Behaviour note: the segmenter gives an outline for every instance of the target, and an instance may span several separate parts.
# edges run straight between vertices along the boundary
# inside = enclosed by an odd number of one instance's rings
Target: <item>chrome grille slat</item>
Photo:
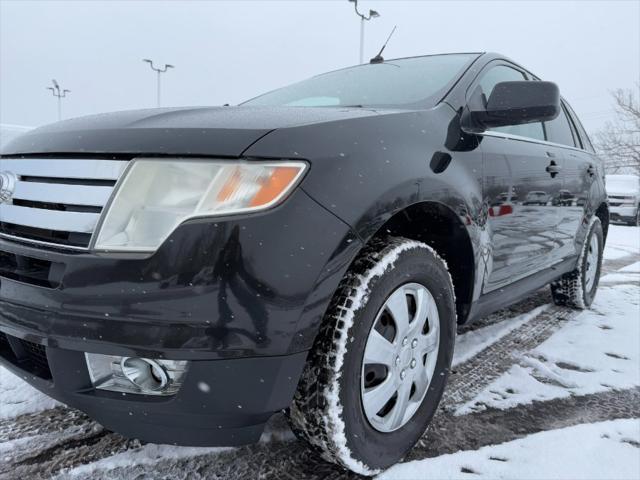
[[[112,195],[116,183],[127,167],[129,161],[121,160],[104,160],[87,158],[65,159],[30,159],[0,158],[0,172],[9,172],[17,177],[14,190],[9,200],[0,205],[0,237],[43,245],[77,249],[87,249],[103,210]]]
[[[92,233],[101,214],[92,213],[59,211],[2,204],[0,207],[0,218],[2,222],[36,228],[70,232]]]
[[[97,186],[78,185],[54,183],[41,183],[17,181],[13,198],[16,199],[73,205],[104,206],[107,202],[113,190],[113,187]]]
[[[120,176],[126,167],[127,161],[109,160],[73,159],[0,159],[0,171],[10,171],[19,176],[25,176],[59,178],[87,179],[110,180],[117,180]]]

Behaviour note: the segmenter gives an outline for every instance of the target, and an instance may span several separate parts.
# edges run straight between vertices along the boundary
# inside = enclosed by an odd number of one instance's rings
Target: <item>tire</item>
[[[331,303],[309,357],[289,412],[289,417],[293,432],[327,460],[359,474],[372,475],[402,459],[422,435],[435,412],[443,393],[448,376],[454,349],[456,321],[454,290],[445,262],[427,244],[395,237],[376,241],[362,252],[341,283]],[[370,337],[377,336],[374,327],[378,328],[389,314],[389,306],[394,298],[401,298],[408,309],[407,326],[415,329],[424,307],[418,307],[418,299],[428,298],[433,309],[427,314],[428,333],[422,327],[419,333],[410,333],[412,340],[401,338],[393,316],[387,322],[386,333],[395,345],[393,366],[370,365],[363,357]],[[387,422],[391,427],[393,418],[404,423],[388,431],[374,425],[365,412],[365,383],[372,373],[366,369],[381,367],[386,380],[400,382],[392,410],[394,417],[380,417],[381,423]],[[419,363],[414,362],[429,338],[438,342],[437,350],[425,354]],[[400,398],[407,399],[406,415],[399,415]],[[428,369],[434,369],[430,381],[418,383]],[[407,370],[410,387],[398,379],[403,375],[400,369]],[[387,349],[374,349],[370,351],[388,355]],[[393,403],[393,397],[379,413]],[[411,310],[411,301],[415,302],[415,312]],[[428,297],[423,288],[433,296]]]
[[[627,223],[628,226],[640,226],[640,206],[639,206],[635,216],[630,220]]]
[[[551,284],[552,297],[556,305],[566,306],[577,309],[585,309],[590,307],[597,291],[601,270],[603,250],[604,246],[602,225],[599,218],[594,216],[589,226],[577,265],[575,270],[565,274],[559,279]]]

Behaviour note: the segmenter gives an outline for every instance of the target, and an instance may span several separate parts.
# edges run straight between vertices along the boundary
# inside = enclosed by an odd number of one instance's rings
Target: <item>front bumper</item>
[[[0,302],[0,333],[44,353],[49,375],[33,369],[11,348],[0,349],[0,361],[45,393],[83,411],[109,428],[125,435],[149,441],[193,445],[235,445],[256,440],[269,416],[289,405],[309,350],[329,301],[360,243],[349,227],[298,189],[286,202],[272,211],[243,217],[193,221],[179,227],[154,255],[67,253],[57,250],[46,250],[0,239]],[[182,389],[172,398],[104,392],[92,388],[83,352],[190,361]],[[207,393],[197,387],[202,381],[211,387]]]
[[[0,363],[44,393],[70,406],[83,411],[107,428],[126,436],[156,443],[202,446],[239,445],[256,442],[259,438],[266,422],[273,413],[288,406],[295,391],[306,357],[305,352],[280,357],[252,358],[190,362],[185,380],[177,394],[170,397],[155,397],[96,390],[92,386],[82,352],[51,347],[41,350],[46,356],[48,366],[41,360],[33,360],[34,352],[20,354],[20,346],[27,346],[24,341],[18,342],[16,337],[0,337]],[[17,346],[18,356],[8,346],[7,339]]]
[[[621,220],[631,220],[636,218],[638,207],[631,205],[627,206],[610,206],[610,210],[609,212],[612,219],[616,220],[620,219]]]

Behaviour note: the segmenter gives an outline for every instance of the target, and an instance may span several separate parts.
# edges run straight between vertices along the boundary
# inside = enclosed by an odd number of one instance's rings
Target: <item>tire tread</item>
[[[332,424],[328,411],[329,406],[328,395],[337,390],[336,384],[341,374],[336,369],[337,351],[343,336],[349,333],[345,328],[344,316],[354,308],[353,300],[356,292],[362,285],[362,281],[386,254],[408,242],[417,242],[400,237],[388,237],[374,240],[365,247],[341,282],[330,304],[300,380],[291,406],[288,413],[289,422],[294,434],[326,460],[365,475],[371,475],[378,472],[354,458],[345,458],[345,450],[337,443],[335,432],[337,426]],[[427,244],[422,244],[443,266],[448,271],[445,262]]]

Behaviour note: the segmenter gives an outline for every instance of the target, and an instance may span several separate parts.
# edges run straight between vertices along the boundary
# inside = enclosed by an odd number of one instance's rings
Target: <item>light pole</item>
[[[359,62],[361,65],[364,61],[364,29],[365,21],[368,21],[374,18],[378,18],[380,15],[377,11],[373,10],[369,10],[369,15],[364,15],[358,11],[358,0],[350,0],[348,1],[354,3],[354,7],[355,13],[359,16],[361,20],[360,33],[360,49]]]
[[[54,97],[57,97],[58,101],[58,121],[60,121],[62,117],[62,113],[61,106],[63,98],[66,98],[67,94],[71,92],[70,90],[66,89],[61,89],[57,81],[53,78],[52,82],[54,86],[46,88],[52,91]]]
[[[166,64],[162,67],[159,68],[154,66],[152,59],[143,59],[143,61],[148,63],[153,71],[157,72],[157,106],[160,107],[161,103],[161,73],[165,73],[169,68],[176,68],[170,64]]]

